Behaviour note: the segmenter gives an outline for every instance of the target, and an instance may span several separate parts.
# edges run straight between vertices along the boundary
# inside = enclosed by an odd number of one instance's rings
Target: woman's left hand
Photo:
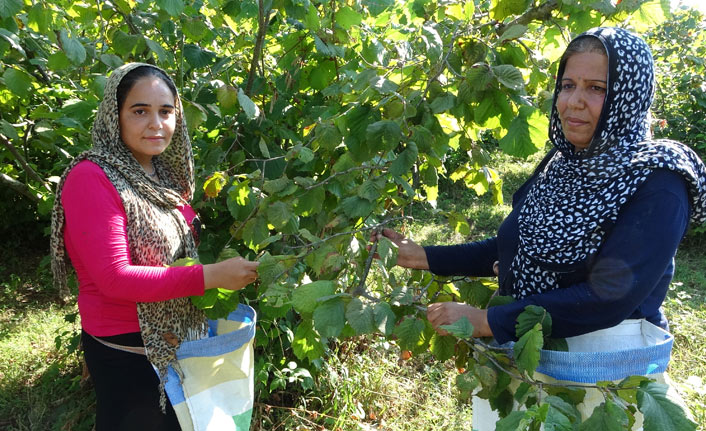
[[[493,336],[492,332],[488,324],[487,317],[487,310],[473,307],[467,304],[454,302],[441,302],[430,304],[427,309],[427,318],[437,332],[441,335],[448,335],[448,332],[440,328],[440,326],[453,324],[465,316],[473,326],[473,337]]]

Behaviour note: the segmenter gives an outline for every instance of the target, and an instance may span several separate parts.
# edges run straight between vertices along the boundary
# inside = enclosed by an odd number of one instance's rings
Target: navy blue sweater
[[[507,305],[492,307],[488,309],[488,322],[495,338],[500,344],[515,339],[515,325],[517,316],[530,304],[542,306],[550,313],[553,321],[553,337],[570,337],[613,326],[628,318],[644,318],[654,324],[667,329],[667,322],[660,309],[674,272],[674,258],[677,247],[688,227],[689,209],[687,185],[679,174],[664,170],[655,170],[622,208],[614,225],[610,227],[597,254],[578,269],[560,275],[559,289],[530,296]],[[424,246],[431,272],[442,275],[493,276],[492,265],[499,260],[499,282],[501,294],[509,294],[507,283],[509,268],[518,247],[518,215],[527,193],[536,179],[534,175],[513,195],[513,210],[500,226],[497,236],[486,240],[453,246]]]

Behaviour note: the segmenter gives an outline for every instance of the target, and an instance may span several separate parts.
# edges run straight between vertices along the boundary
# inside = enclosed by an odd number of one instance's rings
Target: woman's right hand
[[[249,261],[241,257],[235,257],[213,264],[208,264],[203,266],[205,289],[220,288],[231,290],[238,290],[255,281],[258,277],[257,269],[259,262],[253,261]]]
[[[382,235],[387,238],[398,247],[397,265],[407,268],[428,270],[429,266],[425,250],[419,245],[407,238],[403,235],[391,229],[386,228],[382,232],[377,234],[377,238],[374,237],[370,240],[380,239]]]

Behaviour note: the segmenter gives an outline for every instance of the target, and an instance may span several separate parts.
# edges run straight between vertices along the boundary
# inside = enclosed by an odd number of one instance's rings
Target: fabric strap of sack
[[[110,348],[126,352],[143,355],[147,355],[144,347],[130,346],[126,346],[113,343],[106,341],[92,335],[90,336],[100,343]]]

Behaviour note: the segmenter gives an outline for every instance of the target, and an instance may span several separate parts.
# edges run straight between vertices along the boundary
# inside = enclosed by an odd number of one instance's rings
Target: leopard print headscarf
[[[615,28],[594,28],[576,38],[594,37],[601,41],[608,55],[609,67],[606,97],[593,139],[588,148],[574,154],[574,146],[564,136],[556,106],[556,99],[561,87],[561,79],[566,63],[566,57],[560,62],[554,95],[554,106],[551,113],[549,137],[558,150],[540,174],[519,212],[519,248],[503,283],[517,299],[557,288],[560,273],[575,270],[598,252],[608,228],[616,221],[621,208],[654,169],[667,169],[682,175],[688,185],[692,225],[706,222],[706,167],[696,154],[685,145],[670,140],[651,140],[649,133],[649,108],[653,99],[655,82],[653,60],[649,47],[642,39],[624,30]]]
[[[191,201],[194,187],[194,164],[192,150],[179,97],[175,98],[176,127],[171,142],[163,153],[152,159],[160,180],[159,184],[150,179],[120,137],[117,89],[120,82],[130,71],[142,66],[160,69],[151,65],[140,63],[129,63],[115,70],[107,80],[102,101],[97,112],[92,131],[93,147],[76,158],[65,171],[58,185],[52,216],[51,252],[54,283],[64,297],[67,293],[67,258],[63,236],[65,216],[61,201],[61,192],[68,172],[82,160],[90,160],[101,167],[120,195],[127,217],[127,232],[131,260],[134,265],[155,266],[169,265],[180,257],[197,257],[196,246],[189,227],[176,206]],[[160,376],[160,402],[163,409],[166,401],[164,390],[168,365],[173,365],[178,370],[175,359],[175,352],[182,341],[202,338],[207,332],[207,322],[204,314],[193,306],[189,298],[178,298],[167,301],[137,304],[137,314],[148,360],[158,369]]]

